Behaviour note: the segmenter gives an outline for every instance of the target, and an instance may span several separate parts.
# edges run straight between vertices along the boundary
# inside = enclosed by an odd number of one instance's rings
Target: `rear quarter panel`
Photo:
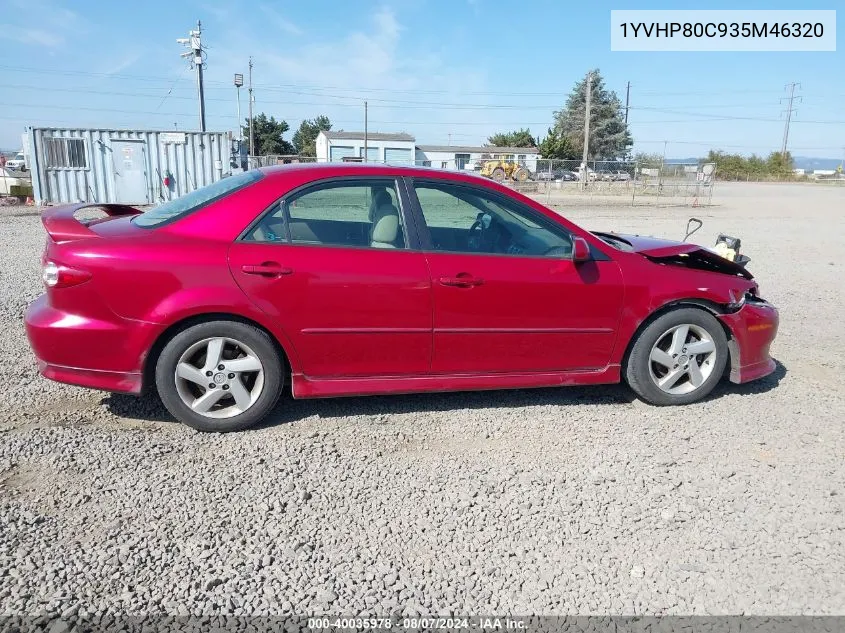
[[[86,252],[86,268],[92,271],[91,290],[100,297],[103,304],[120,317],[146,324],[156,324],[155,328],[144,328],[150,334],[142,344],[145,355],[154,342],[169,326],[188,318],[211,313],[232,314],[257,322],[276,337],[294,367],[298,366],[298,360],[288,338],[279,323],[270,319],[247,298],[236,284],[229,270],[227,258],[229,242],[199,237],[193,239],[154,229],[143,230],[141,235],[115,237],[110,240],[91,240]]]

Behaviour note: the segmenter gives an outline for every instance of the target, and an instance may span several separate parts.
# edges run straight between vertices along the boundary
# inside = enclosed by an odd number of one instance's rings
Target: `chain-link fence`
[[[712,201],[715,167],[711,164],[647,164],[634,161],[590,161],[538,159],[534,170],[527,175],[518,173],[504,179],[503,183],[542,201],[548,206],[576,206],[586,204],[600,206],[697,206],[710,205]],[[481,173],[490,172],[482,167]]]
[[[247,156],[247,164],[249,169],[255,169],[261,167],[266,167],[280,165],[302,163],[312,163],[317,161],[316,157],[310,157],[295,155],[267,155],[263,156]]]
[[[545,159],[532,156],[519,161],[482,158],[474,160],[462,159],[389,163],[396,165],[413,165],[466,173],[473,173],[493,180],[538,200],[551,207],[594,206],[704,206],[712,204],[715,170],[713,163],[664,163],[652,164],[633,161],[589,161]],[[289,155],[270,155],[266,156],[248,156],[247,163],[249,168],[301,163],[316,162],[317,158]]]
[[[753,183],[794,182],[800,183],[845,184],[845,174],[837,170],[827,170],[805,173],[800,170],[784,173],[774,173],[735,171],[728,169],[720,169],[718,179],[722,181]]]

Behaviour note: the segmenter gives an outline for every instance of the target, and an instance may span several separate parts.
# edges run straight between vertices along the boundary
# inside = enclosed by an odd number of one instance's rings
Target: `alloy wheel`
[[[257,354],[243,342],[227,337],[214,337],[201,340],[191,345],[179,358],[174,375],[177,392],[183,403],[196,413],[206,417],[218,419],[236,416],[253,406],[261,394],[264,387],[264,368]]]
[[[717,359],[717,349],[713,337],[701,326],[693,324],[681,324],[671,328],[658,338],[649,355],[649,370],[651,378],[658,388],[669,395],[682,395],[691,393],[701,387],[713,372]]]

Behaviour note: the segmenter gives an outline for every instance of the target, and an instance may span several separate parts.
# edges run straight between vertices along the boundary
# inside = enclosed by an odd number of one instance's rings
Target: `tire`
[[[167,410],[179,421],[199,431],[208,432],[228,432],[246,429],[260,422],[277,403],[283,384],[283,363],[269,335],[252,325],[230,321],[210,321],[190,327],[174,336],[163,348],[156,365],[155,379],[158,393]]]
[[[527,170],[523,168],[519,168],[516,172],[514,177],[516,181],[521,182],[526,182],[529,178],[529,174]]]
[[[682,307],[667,312],[654,320],[638,335],[632,346],[624,369],[627,383],[640,398],[652,404],[660,406],[691,404],[707,396],[721,379],[728,359],[727,338],[721,325],[713,315],[700,308]]]
[[[494,181],[499,182],[504,181],[505,177],[505,170],[500,167],[496,167],[492,172],[491,177]]]

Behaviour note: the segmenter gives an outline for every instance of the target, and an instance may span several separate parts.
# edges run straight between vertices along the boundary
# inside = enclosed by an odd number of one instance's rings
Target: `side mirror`
[[[592,256],[589,244],[584,238],[576,236],[573,238],[572,261],[576,263],[586,262],[592,260]]]

